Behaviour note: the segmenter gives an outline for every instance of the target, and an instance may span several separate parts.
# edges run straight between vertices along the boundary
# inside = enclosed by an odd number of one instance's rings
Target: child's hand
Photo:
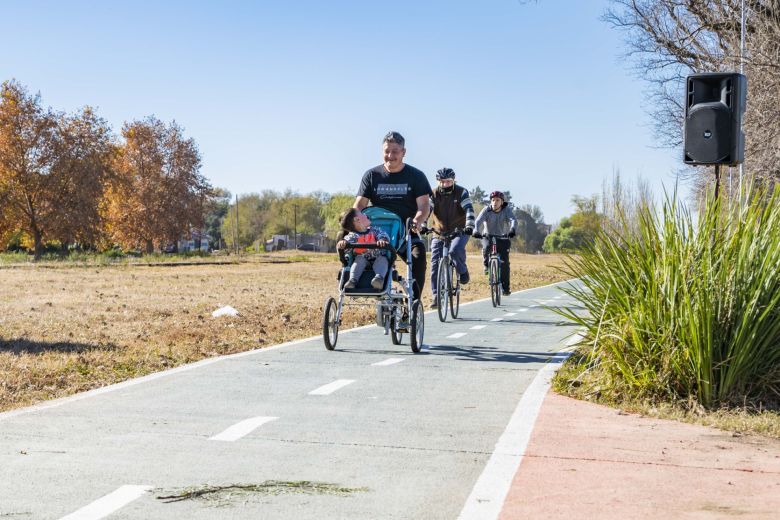
[[[384,247],[388,245],[388,241],[384,240],[378,240],[377,242],[377,246],[382,247]]]
[[[340,249],[338,250],[344,249],[346,245],[346,241],[345,240],[341,240],[337,242],[337,249]]]

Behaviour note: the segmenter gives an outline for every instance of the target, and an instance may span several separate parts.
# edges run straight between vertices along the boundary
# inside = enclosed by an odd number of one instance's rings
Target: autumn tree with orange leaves
[[[24,231],[32,244],[36,259],[41,258],[46,240],[57,240],[64,245],[76,241],[85,241],[94,244],[98,238],[101,227],[99,206],[113,151],[108,126],[88,108],[71,117],[42,107],[40,95],[30,95],[25,88],[15,81],[6,81],[0,89],[0,209],[0,236],[6,236],[18,230]]]
[[[116,174],[107,191],[105,216],[107,220],[107,230],[112,240],[127,249],[139,248],[150,254],[157,247],[162,247],[167,243],[176,243],[178,239],[189,234],[192,228],[202,228],[204,207],[211,194],[211,188],[205,177],[200,174],[201,159],[198,149],[193,139],[184,137],[182,128],[174,122],[168,125],[153,117],[149,117],[143,120],[125,124],[122,130],[123,143],[119,147],[114,169]]]

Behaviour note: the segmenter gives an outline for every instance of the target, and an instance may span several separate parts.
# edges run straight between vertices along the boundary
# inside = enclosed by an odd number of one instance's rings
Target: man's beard
[[[440,190],[442,194],[446,194],[447,195],[453,192],[454,188],[454,185],[447,188],[444,187],[440,187]]]

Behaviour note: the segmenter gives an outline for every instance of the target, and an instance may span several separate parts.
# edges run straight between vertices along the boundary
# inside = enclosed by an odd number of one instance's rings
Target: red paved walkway
[[[627,519],[663,518],[706,519],[718,518],[780,519],[780,441],[752,436],[739,436],[711,428],[625,414],[609,408],[560,396],[551,392],[546,396],[525,455],[505,502],[501,519],[565,518],[570,519],[614,518]]]

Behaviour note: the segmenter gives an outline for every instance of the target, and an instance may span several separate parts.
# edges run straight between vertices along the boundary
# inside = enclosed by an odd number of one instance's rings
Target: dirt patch
[[[147,266],[129,265],[91,267],[55,265],[0,268],[0,406],[2,411],[99,387],[209,357],[249,350],[321,333],[322,307],[327,297],[337,295],[336,276],[340,264],[331,255],[313,254],[288,257],[248,257],[239,262],[214,265]],[[563,280],[560,256],[516,254],[511,256],[513,291]],[[488,297],[488,288],[482,272],[481,257],[474,255],[468,259],[473,282],[464,287],[462,302]],[[374,322],[374,307],[349,307],[344,313],[343,329]],[[239,310],[240,316],[213,318],[210,313],[227,304]],[[430,304],[430,291],[427,280],[423,304]]]
[[[355,493],[369,491],[366,487],[356,488],[344,487],[334,483],[303,481],[277,481],[273,480],[263,482],[259,484],[234,484],[222,486],[214,486],[208,485],[189,488],[167,495],[157,496],[157,499],[165,503],[181,502],[187,500],[201,500],[221,505],[225,505],[250,495],[276,495],[289,494],[332,495],[345,496]]]

